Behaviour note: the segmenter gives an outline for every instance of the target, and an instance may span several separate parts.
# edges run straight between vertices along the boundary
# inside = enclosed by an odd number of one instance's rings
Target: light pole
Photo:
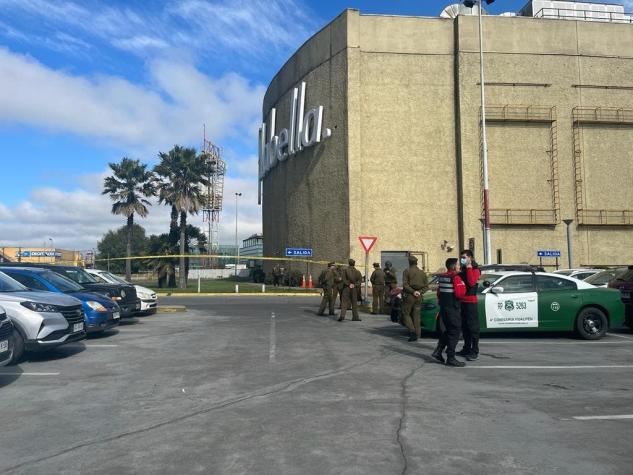
[[[488,153],[486,127],[485,90],[484,74],[483,51],[482,5],[482,0],[464,0],[464,6],[471,8],[477,3],[478,7],[479,43],[480,67],[480,89],[481,111],[483,157],[482,156],[483,180],[484,222],[484,232],[483,236],[484,242],[484,261],[486,265],[491,264],[490,218],[489,201],[489,188],[488,165]],[[484,0],[488,5],[494,2],[494,0]]]
[[[50,238],[49,236],[48,240],[50,241],[51,245],[51,249],[53,256],[53,262],[54,264],[56,260],[55,255],[55,251],[54,242],[53,238]]]
[[[235,270],[236,290],[237,288],[237,277],[238,273],[237,269],[239,261],[239,257],[238,234],[238,197],[242,197],[242,193],[235,192],[235,243],[237,255],[235,265]]]
[[[573,219],[564,219],[563,221],[566,225],[567,250],[568,256],[568,268],[571,269],[573,268],[572,250],[572,246],[571,233],[570,227],[573,222]]]

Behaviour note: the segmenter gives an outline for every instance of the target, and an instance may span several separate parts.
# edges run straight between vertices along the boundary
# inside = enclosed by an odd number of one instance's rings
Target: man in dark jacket
[[[464,357],[469,361],[474,361],[478,359],[479,351],[479,340],[480,330],[477,299],[478,285],[478,281],[481,275],[481,272],[473,257],[473,252],[467,249],[461,252],[460,259],[461,270],[460,276],[466,287],[466,293],[461,303],[462,331],[464,342],[464,346],[457,354]]]

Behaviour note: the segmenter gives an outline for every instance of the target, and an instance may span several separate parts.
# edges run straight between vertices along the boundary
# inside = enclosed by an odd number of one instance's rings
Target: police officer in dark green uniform
[[[329,309],[329,315],[334,315],[334,308],[335,298],[334,293],[336,273],[335,272],[335,262],[329,262],[327,269],[323,270],[319,277],[318,282],[323,292],[322,299],[318,313],[319,316],[323,316],[327,305]]]
[[[384,274],[385,286],[385,294],[384,301],[386,305],[387,303],[389,307],[381,310],[387,313],[387,314],[391,314],[391,298],[390,293],[393,289],[397,287],[397,272],[390,261],[386,261],[385,266],[383,270]]]
[[[355,262],[353,259],[349,259],[347,267],[342,270],[342,279],[343,287],[341,299],[341,312],[338,321],[343,321],[347,310],[351,307],[353,316],[352,321],[359,321],[361,320],[358,313],[358,293],[361,287],[362,275],[355,267]]]
[[[428,281],[425,272],[418,268],[417,264],[418,260],[415,256],[408,256],[409,268],[403,272],[403,290],[404,294],[403,311],[403,319],[404,323],[411,333],[408,341],[415,341],[419,338],[421,333],[420,314],[421,306],[423,295],[428,289]]]

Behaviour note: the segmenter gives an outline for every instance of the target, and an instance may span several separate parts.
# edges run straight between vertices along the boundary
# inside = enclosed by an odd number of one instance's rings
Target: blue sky
[[[123,224],[122,218],[110,216],[107,198],[99,196],[107,163],[128,155],[154,165],[158,151],[167,151],[174,143],[199,147],[202,140],[202,123],[206,123],[208,137],[223,148],[229,167],[226,191],[229,197],[235,191],[243,192],[240,225],[242,237],[261,230],[260,210],[256,203],[256,133],[264,89],[279,67],[305,40],[348,6],[369,13],[436,16],[450,1],[424,0],[184,0],[180,1],[0,0],[0,148],[3,179],[0,188],[0,245],[41,245],[51,236],[59,247],[91,249],[106,230]],[[155,206],[149,218],[140,222],[151,233],[163,232],[167,224],[167,210]],[[228,199],[222,219],[221,242],[233,242],[234,204]],[[518,10],[526,1],[498,0],[488,8],[493,13]]]

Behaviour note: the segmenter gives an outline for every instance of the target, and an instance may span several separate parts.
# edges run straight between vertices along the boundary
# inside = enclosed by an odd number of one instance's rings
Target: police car
[[[563,331],[577,332],[583,339],[592,340],[601,339],[609,328],[620,327],[624,321],[624,306],[617,290],[600,288],[567,276],[541,272],[493,272],[483,274],[479,280],[478,307],[481,332],[528,331],[532,332]],[[421,313],[422,328],[428,331],[435,331],[437,327],[437,316],[439,309],[436,296],[430,292],[425,295]]]

